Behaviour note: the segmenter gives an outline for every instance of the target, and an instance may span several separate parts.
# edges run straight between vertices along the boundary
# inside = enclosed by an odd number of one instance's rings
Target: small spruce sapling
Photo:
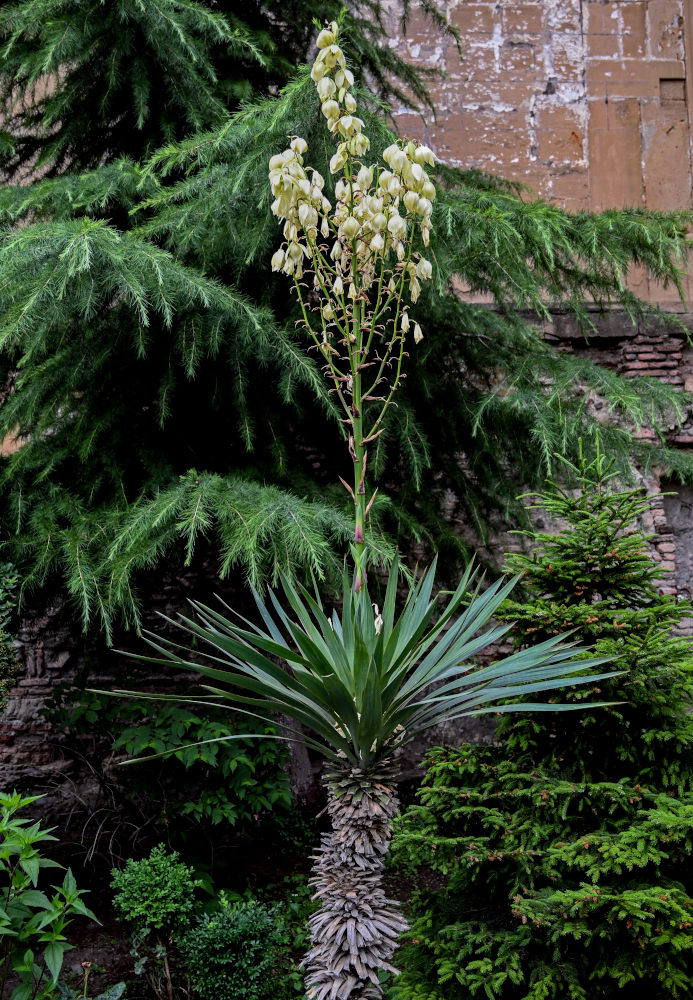
[[[497,746],[437,749],[431,756],[419,804],[407,811],[394,841],[394,858],[418,872],[433,868],[440,882],[436,890],[421,889],[416,898],[404,977],[391,994],[392,1000],[454,1000],[476,996],[498,1000],[591,1000],[595,997],[688,997],[693,989],[693,725],[693,658],[690,640],[676,633],[691,607],[659,591],[655,582],[662,575],[639,525],[653,502],[643,491],[619,488],[603,456],[574,470],[580,487],[574,492],[552,482],[531,504],[564,524],[558,533],[529,532],[533,551],[509,558],[510,567],[525,571],[526,600],[507,602],[498,616],[513,623],[518,646],[574,627],[623,673],[564,696],[578,703],[585,694],[615,702],[604,708],[560,715],[522,715],[500,721]]]

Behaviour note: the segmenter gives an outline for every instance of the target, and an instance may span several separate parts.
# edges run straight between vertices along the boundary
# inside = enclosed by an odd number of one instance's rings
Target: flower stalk
[[[274,199],[272,210],[283,223],[283,242],[272,258],[272,269],[290,275],[300,304],[303,325],[323,359],[323,370],[343,412],[353,469],[352,486],[342,480],[354,502],[354,588],[358,593],[367,582],[367,519],[374,496],[366,500],[368,445],[384,431],[384,419],[401,381],[408,336],[417,344],[424,338],[419,323],[410,321],[407,300],[416,304],[423,281],[432,277],[432,265],[416,247],[428,247],[435,188],[424,167],[436,163],[431,149],[413,142],[394,143],[383,152],[383,163],[368,165],[364,159],[370,148],[352,91],[354,80],[338,42],[339,26],[334,21],[317,35],[318,55],[311,71],[328,129],[336,140],[336,150],[330,161],[330,172],[339,176],[334,187],[335,205],[324,195],[325,179],[303,161],[308,145],[302,137],[291,136],[288,148],[270,159],[269,177]]]

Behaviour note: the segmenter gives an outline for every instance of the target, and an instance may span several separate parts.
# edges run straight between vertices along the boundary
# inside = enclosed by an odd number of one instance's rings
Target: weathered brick
[[[536,79],[538,69],[535,57],[535,47],[529,42],[515,42],[505,41],[501,51],[501,59],[502,73],[509,83],[520,80],[530,82]]]
[[[596,59],[588,61],[586,77],[588,90],[595,95],[603,91],[611,97],[632,97],[642,99],[659,97],[659,78],[685,78],[684,63],[678,61],[631,59]]]
[[[608,208],[633,206],[638,208],[643,202],[643,189],[642,180],[638,101],[620,101],[621,108],[612,109],[610,101],[609,116],[613,109],[624,126],[608,130],[589,128],[589,153],[591,162],[600,164],[599,172],[593,172],[591,177],[592,207],[596,210]]]
[[[651,56],[663,58],[672,58],[680,60],[685,59],[684,44],[684,13],[682,0],[649,0],[647,12],[647,27],[648,51]]]
[[[498,20],[497,12],[489,3],[464,3],[451,10],[450,21],[461,30],[463,40],[471,36],[477,37],[484,34],[491,35]]]
[[[642,58],[646,52],[646,20],[647,2],[642,2],[619,3],[619,15],[621,23],[623,56],[633,58]]]
[[[544,29],[545,25],[544,12],[541,3],[519,3],[503,9],[502,16],[502,24],[507,37],[512,38],[518,36],[524,37],[529,35],[536,37],[540,35]]]
[[[621,53],[620,37],[616,34],[590,34],[588,37],[588,53],[590,58],[617,58]]]

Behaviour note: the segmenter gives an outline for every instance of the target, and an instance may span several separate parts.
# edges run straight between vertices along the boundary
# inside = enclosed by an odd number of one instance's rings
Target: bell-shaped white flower
[[[317,91],[318,95],[323,102],[333,98],[337,91],[334,81],[328,77],[324,77],[317,82]]]
[[[272,271],[280,271],[284,265],[285,259],[285,254],[283,250],[279,249],[273,254],[271,262],[271,267]]]
[[[316,42],[318,49],[324,49],[335,43],[336,39],[335,33],[328,29],[323,29],[319,34]]]
[[[430,261],[422,257],[418,262],[416,268],[416,275],[422,280],[429,280],[432,276],[432,265]]]
[[[419,344],[423,339],[423,334],[420,326],[418,322],[414,324],[413,337],[415,344]]]
[[[431,201],[435,199],[436,194],[436,190],[434,185],[430,180],[426,180],[421,187],[421,195]]]
[[[352,239],[356,237],[360,230],[360,224],[353,216],[349,216],[342,224],[341,228],[343,232],[348,239]]]
[[[373,177],[373,168],[362,166],[358,172],[357,177],[357,181],[362,191],[365,191],[369,189],[372,183]]]
[[[427,145],[421,145],[414,151],[414,158],[416,163],[422,165],[427,163],[434,167],[435,163],[435,156],[432,150]]]

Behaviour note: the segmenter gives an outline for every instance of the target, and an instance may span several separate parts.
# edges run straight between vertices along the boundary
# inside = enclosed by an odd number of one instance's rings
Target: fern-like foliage
[[[325,0],[319,5],[301,0],[235,3],[230,0],[57,0],[13,0],[0,10],[0,103],[3,124],[0,147],[9,176],[36,161],[52,174],[67,168],[91,168],[124,154],[137,158],[192,131],[212,126],[241,101],[282,85],[306,56],[314,35],[313,18],[332,20],[340,14],[341,0]],[[385,96],[407,103],[431,104],[425,86],[426,71],[413,69],[387,43],[384,13],[378,0],[359,0],[349,5],[345,20],[351,42],[350,61]],[[423,10],[435,27],[459,38],[434,0],[424,0]],[[412,0],[403,0],[399,21],[406,27]]]

